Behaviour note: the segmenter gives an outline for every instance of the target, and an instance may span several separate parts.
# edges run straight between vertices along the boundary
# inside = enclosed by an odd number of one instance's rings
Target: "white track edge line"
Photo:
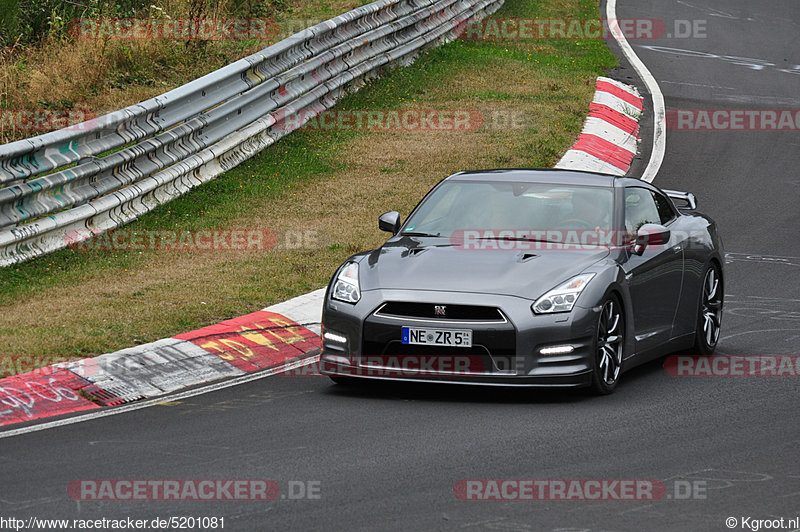
[[[607,0],[606,11],[610,30],[612,35],[620,47],[623,53],[647,87],[651,94],[653,104],[654,120],[653,143],[649,162],[642,174],[641,179],[651,183],[655,178],[662,164],[666,147],[666,128],[665,105],[663,95],[655,78],[636,54],[620,29],[616,14],[616,0]]]
[[[256,380],[272,376],[315,363],[319,357],[318,353],[290,363],[284,363],[276,367],[243,375],[235,378],[170,395],[161,396],[142,401],[133,402],[115,407],[107,407],[84,414],[72,417],[0,432],[0,439],[57,427],[64,426],[141,409],[165,403],[172,402],[215,391]]]

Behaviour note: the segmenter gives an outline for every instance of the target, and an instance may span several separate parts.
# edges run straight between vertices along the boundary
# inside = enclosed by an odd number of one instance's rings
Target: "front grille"
[[[430,319],[497,322],[506,322],[505,317],[499,309],[494,307],[470,305],[441,305],[433,303],[401,302],[388,302],[383,305],[375,312],[375,316],[402,318]],[[436,313],[436,306],[444,306],[444,315]]]

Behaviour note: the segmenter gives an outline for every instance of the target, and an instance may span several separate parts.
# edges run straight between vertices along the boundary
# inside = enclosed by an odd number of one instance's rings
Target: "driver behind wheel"
[[[593,229],[597,231],[610,227],[610,203],[605,195],[610,193],[603,190],[588,190],[576,189],[572,195],[572,213],[569,219],[562,222],[568,224],[573,224],[582,228]]]

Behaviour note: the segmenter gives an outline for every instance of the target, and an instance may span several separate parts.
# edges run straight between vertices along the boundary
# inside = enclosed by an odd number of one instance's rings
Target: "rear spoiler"
[[[681,210],[695,210],[697,207],[697,201],[693,193],[664,189],[663,191],[673,202],[677,201],[684,202],[685,205],[676,204],[676,207]]]

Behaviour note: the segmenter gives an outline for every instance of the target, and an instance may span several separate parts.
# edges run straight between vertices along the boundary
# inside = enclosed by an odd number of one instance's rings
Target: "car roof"
[[[459,172],[446,178],[447,181],[492,181],[490,180],[535,183],[557,183],[569,185],[587,185],[611,187],[616,185],[617,176],[606,174],[573,170],[555,169],[521,168],[512,168],[510,169],[499,169],[477,170]],[[630,177],[624,180],[629,181]]]

